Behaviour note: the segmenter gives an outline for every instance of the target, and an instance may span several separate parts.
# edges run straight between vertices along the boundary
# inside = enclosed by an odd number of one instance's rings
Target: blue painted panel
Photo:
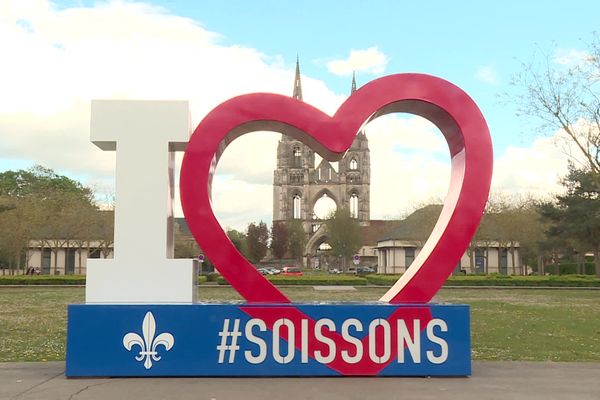
[[[196,304],[192,305],[69,305],[66,375],[70,377],[85,376],[330,376],[353,375],[417,376],[465,376],[471,374],[469,306],[463,305],[298,304],[289,305]],[[317,320],[326,325],[316,329],[321,335],[316,335],[314,324]],[[279,339],[274,341],[273,324],[277,325]],[[294,338],[285,339],[289,333],[288,326],[293,328]],[[406,336],[406,332],[418,332],[418,337]],[[343,326],[347,332],[342,336]],[[327,359],[331,353],[333,361]]]

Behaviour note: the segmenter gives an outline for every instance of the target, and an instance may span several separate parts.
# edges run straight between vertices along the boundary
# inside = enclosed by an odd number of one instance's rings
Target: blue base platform
[[[141,377],[146,376],[467,376],[471,374],[469,305],[414,304],[403,305],[337,303],[332,304],[259,304],[127,305],[69,305],[68,312],[66,375],[70,377],[111,376]]]

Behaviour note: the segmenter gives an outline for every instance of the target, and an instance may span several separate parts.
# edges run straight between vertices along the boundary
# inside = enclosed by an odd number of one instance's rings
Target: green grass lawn
[[[469,289],[443,289],[435,300],[439,302],[466,303],[471,305],[473,358],[480,360],[540,360],[563,361],[600,361],[600,290],[521,290]],[[84,288],[25,287],[21,288],[0,288],[0,361],[27,361],[64,360],[66,324],[66,305],[72,303],[82,303],[84,299]],[[323,301],[375,301],[385,292],[386,288],[360,288],[355,291],[317,291],[310,287],[294,287],[281,289],[292,299],[300,302]],[[241,300],[235,291],[228,287],[199,287],[199,301],[220,301]]]

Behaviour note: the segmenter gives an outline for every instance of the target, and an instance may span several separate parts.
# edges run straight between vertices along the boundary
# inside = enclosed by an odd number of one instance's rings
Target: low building
[[[75,240],[53,239],[46,239],[42,240],[30,240],[27,252],[27,268],[31,267],[39,271],[44,275],[86,275],[87,258],[113,258],[113,246],[112,241],[108,242],[97,240]]]
[[[508,247],[497,242],[474,242],[472,246],[465,252],[456,266],[454,274],[489,273],[498,273],[504,275],[523,274],[523,268],[520,257],[518,244]],[[388,239],[377,242],[377,248],[378,264],[377,273],[390,274],[400,274],[405,272],[422,249],[424,243],[420,241],[415,241],[395,239]]]
[[[396,274],[404,273],[421,251],[435,224],[440,214],[442,205],[431,205],[416,211],[405,219],[398,222],[395,228],[380,237],[377,241],[377,273]],[[521,260],[518,242],[503,239],[504,233],[499,227],[498,220],[502,216],[494,215],[484,217],[484,218],[475,237],[470,246],[461,258],[455,269],[454,274],[477,273],[497,273],[505,275],[525,274]]]
[[[112,237],[98,228],[97,234],[109,237],[105,240],[94,239],[90,240],[76,239],[42,239],[30,240],[28,245],[25,271],[32,267],[43,275],[85,275],[87,271],[87,259],[102,258],[113,258],[114,252]],[[176,235],[184,235],[187,239],[185,245],[192,246],[195,242],[183,218],[176,218],[175,225]],[[112,231],[112,213],[102,212],[107,220],[105,230]]]
[[[78,229],[67,229],[63,232],[53,226],[48,226],[38,232],[40,239],[29,240],[26,254],[26,260],[25,271],[31,268],[38,270],[44,275],[86,275],[88,258],[113,258],[113,248],[114,214],[113,210],[97,210],[91,223],[86,225],[82,222]]]

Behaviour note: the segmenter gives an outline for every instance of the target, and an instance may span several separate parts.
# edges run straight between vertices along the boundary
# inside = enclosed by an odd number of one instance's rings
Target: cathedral
[[[304,266],[320,267],[319,251],[328,249],[327,227],[323,224],[325,217],[314,210],[317,203],[327,198],[334,202],[336,208],[344,207],[348,209],[352,217],[357,219],[363,227],[370,224],[370,158],[368,140],[364,132],[360,131],[355,138],[350,148],[340,161],[332,163],[323,159],[316,165],[315,151],[301,142],[283,134],[277,149],[277,162],[273,182],[273,222],[299,220],[302,224],[307,238],[304,254]],[[299,61],[297,59],[293,91],[293,98],[303,101]],[[353,75],[351,93],[356,90],[356,81]]]

